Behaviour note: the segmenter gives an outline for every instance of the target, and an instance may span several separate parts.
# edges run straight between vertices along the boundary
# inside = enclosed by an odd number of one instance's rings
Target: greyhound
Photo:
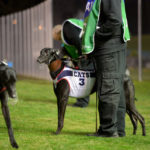
[[[135,99],[136,101],[135,94],[135,90],[134,85],[129,75],[125,74],[124,81],[124,86],[126,101],[126,111],[129,116],[133,126],[133,132],[134,136],[136,134],[137,126],[137,121],[139,121],[142,127],[142,135],[144,136],[146,135],[145,124],[145,120],[143,116],[138,112],[135,106]]]
[[[58,116],[58,124],[56,134],[60,133],[63,127],[66,107],[68,100],[69,96],[76,97],[76,98],[81,97],[87,96],[96,91],[95,79],[94,72],[91,71],[77,70],[76,69],[67,67],[62,59],[60,50],[58,49],[49,48],[45,48],[40,51],[40,55],[37,59],[37,62],[47,64],[50,72],[51,78],[53,79],[54,91],[57,98]],[[142,131],[143,136],[146,135],[145,127],[145,123],[144,119],[140,113],[136,110],[135,103],[134,104],[135,98],[134,94],[135,92],[133,83],[131,79],[127,74],[124,81],[124,85],[126,100],[126,108],[127,113],[130,117],[134,129],[132,134],[136,134],[137,126],[137,120],[139,120],[142,126]],[[80,84],[80,86],[85,85],[89,88],[85,90],[89,92],[83,93],[84,91],[81,90],[83,89],[78,89],[76,83]],[[72,85],[69,85],[73,84],[73,87],[77,88],[79,93],[75,95],[73,94],[77,92],[72,92]],[[80,78],[78,78],[79,82],[75,79],[68,79],[66,76],[75,76]],[[75,81],[75,83],[72,83],[72,80],[76,80]],[[86,77],[88,81],[83,81],[85,80]],[[79,91],[83,91],[81,92],[79,92]]]
[[[18,145],[14,137],[13,131],[12,127],[11,122],[9,111],[9,109],[7,103],[8,99],[8,95],[12,98],[16,98],[16,73],[14,69],[7,66],[5,63],[1,62],[0,65],[0,97],[2,112],[3,115],[7,126],[10,142],[12,146],[12,147],[17,148],[18,148]]]

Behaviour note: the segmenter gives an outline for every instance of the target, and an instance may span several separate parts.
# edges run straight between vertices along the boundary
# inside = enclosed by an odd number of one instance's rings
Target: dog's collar
[[[4,87],[0,89],[0,94],[6,90],[6,87]]]
[[[54,80],[64,67],[65,64],[62,62],[61,66],[58,70],[54,72],[50,72],[50,74],[53,80]]]

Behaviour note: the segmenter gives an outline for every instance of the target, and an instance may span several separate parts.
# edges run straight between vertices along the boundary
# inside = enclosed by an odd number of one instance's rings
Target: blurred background
[[[74,17],[82,19],[84,14],[85,6],[87,0],[68,0],[70,1],[55,0],[0,0],[0,60],[4,59],[11,63],[16,70],[17,74],[32,77],[47,79],[49,79],[49,75],[48,71],[47,66],[37,64],[36,59],[39,54],[40,50],[45,47],[51,47],[60,48],[60,42],[54,42],[52,38],[52,30],[53,26],[57,24],[61,24],[65,19]],[[138,17],[138,0],[125,0],[126,8],[129,27],[131,35],[131,40],[128,44],[127,63],[129,68],[135,69],[135,72],[138,73]],[[150,10],[150,0],[142,0],[141,7],[141,41],[141,55],[142,69],[150,70],[150,16],[149,18]]]

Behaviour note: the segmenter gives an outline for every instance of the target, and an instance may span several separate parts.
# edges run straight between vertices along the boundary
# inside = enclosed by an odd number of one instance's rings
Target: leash
[[[98,117],[97,113],[98,103],[98,85],[96,83],[96,112],[95,110],[96,118],[96,125],[95,128],[97,134],[98,131]],[[94,63],[95,73],[97,69],[96,63],[94,58],[92,56],[93,65]]]
[[[98,91],[96,91],[96,134],[98,130],[98,119],[97,114],[98,102]]]

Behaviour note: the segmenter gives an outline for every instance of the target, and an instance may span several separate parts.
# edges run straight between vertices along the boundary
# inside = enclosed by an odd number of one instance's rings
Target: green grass
[[[131,75],[135,85],[136,95],[137,99],[136,104],[137,108],[141,114],[145,117],[146,123],[146,128],[147,136],[145,137],[142,136],[141,127],[139,123],[136,137],[132,132],[133,128],[128,116],[126,118],[126,137],[122,138],[104,138],[88,137],[86,133],[95,132],[95,94],[91,96],[90,105],[86,108],[76,108],[69,106],[67,108],[64,127],[60,135],[54,135],[57,127],[57,115],[56,98],[53,92],[52,84],[48,81],[33,79],[25,78],[19,78],[17,84],[17,91],[19,99],[18,103],[14,105],[9,101],[9,105],[11,116],[12,123],[16,139],[20,147],[19,150],[146,150],[150,149],[150,109],[150,91],[149,93],[150,85],[150,71],[146,70],[144,72],[144,82],[137,82],[137,71],[131,68]],[[8,137],[7,130],[1,111],[0,112],[0,150],[9,150],[13,149],[10,145]],[[75,103],[75,99],[71,98],[69,100],[69,104]]]

